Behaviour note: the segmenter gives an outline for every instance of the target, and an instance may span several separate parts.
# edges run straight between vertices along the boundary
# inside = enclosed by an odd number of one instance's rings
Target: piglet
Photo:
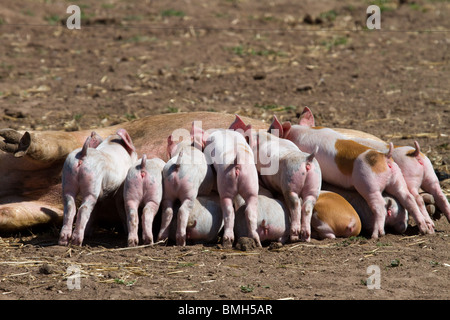
[[[63,225],[60,233],[59,242],[60,245],[67,245],[71,239],[73,245],[82,245],[85,229],[95,205],[100,200],[115,193],[124,181],[128,171],[131,166],[137,159],[135,148],[129,135],[125,129],[119,129],[116,134],[110,136],[104,140],[95,148],[89,148],[93,137],[88,137],[81,149],[77,149],[68,155],[65,161],[62,172],[62,191],[64,208]],[[79,193],[81,196],[81,205],[77,213],[76,210],[75,199]],[[72,235],[72,224],[76,214],[77,216],[75,227]]]
[[[283,201],[279,199],[275,199],[272,193],[268,190],[260,186],[259,188],[258,203],[257,232],[262,243],[275,241],[283,244],[289,240],[290,222],[289,213]],[[234,203],[236,215],[234,227],[234,231],[236,239],[243,237],[249,237],[246,225],[245,214],[246,207],[245,202],[239,195],[234,199]]]
[[[233,204],[233,200],[236,195],[241,195],[245,201],[246,205],[245,213],[248,231],[249,236],[254,239],[257,245],[261,246],[259,236],[257,232],[258,188],[258,174],[256,169],[252,150],[243,136],[239,133],[232,130],[224,129],[216,129],[211,132],[207,132],[198,127],[194,123],[193,132],[194,145],[204,151],[206,157],[209,163],[213,165],[217,175],[217,188],[220,198],[220,202],[224,220],[224,232],[222,243],[224,247],[232,247],[234,240],[234,232],[235,214]]]
[[[409,191],[400,169],[392,159],[393,146],[391,142],[388,153],[383,153],[361,144],[330,128],[314,127],[314,119],[310,109],[306,107],[302,114],[299,125],[291,125],[288,121],[282,125],[282,137],[292,141],[302,150],[306,152],[311,152],[318,146],[317,160],[320,164],[324,181],[348,189],[356,189],[368,203],[374,216],[374,222],[372,238],[377,238],[385,233],[384,228],[386,216],[385,200],[382,195],[383,190],[390,193],[404,206],[415,220],[421,233],[434,233],[433,226],[427,224],[421,213],[413,196]]]
[[[162,221],[158,239],[166,239],[169,234],[169,226],[173,218],[173,210],[176,199],[180,201],[181,205],[176,216],[177,221],[176,244],[182,246],[186,245],[186,232],[190,215],[194,211],[195,199],[200,195],[208,195],[211,191],[214,185],[214,174],[212,168],[208,164],[202,151],[192,146],[190,141],[175,142],[171,134],[168,138],[168,144],[167,149],[170,159],[163,168],[163,175],[164,193],[162,203]]]
[[[321,192],[328,192],[337,194],[345,199],[356,211],[362,223],[362,231],[367,234],[372,235],[374,223],[374,217],[369,206],[362,196],[357,192],[353,190],[347,190],[330,184],[324,183],[322,187],[323,191]],[[397,200],[387,193],[383,191],[382,195],[384,199],[386,211],[385,229],[392,232],[402,234],[405,232],[408,226],[408,213],[401,204]]]
[[[314,238],[320,239],[329,238],[357,236],[361,230],[361,221],[358,214],[349,202],[343,197],[337,193],[323,190],[321,191],[314,208],[311,220],[312,233]]]
[[[147,159],[146,153],[129,169],[124,183],[123,194],[126,216],[128,235],[128,246],[137,246],[139,242],[138,235],[138,226],[139,222],[138,211],[140,206],[143,206],[142,217],[142,236],[144,244],[153,244],[153,220],[159,209],[163,193],[162,172],[165,162],[158,158]]]
[[[213,192],[206,196],[198,196],[194,201],[193,208],[189,215],[186,228],[186,242],[189,244],[204,244],[217,242],[219,234],[223,226],[223,218],[218,193]],[[178,228],[177,227],[178,220],[173,218],[169,228],[169,239],[173,241],[177,240],[176,236]],[[177,202],[174,207],[174,215],[176,215],[180,207]]]
[[[250,141],[256,142],[251,144],[256,160],[256,167],[263,185],[271,191],[281,193],[284,198],[290,213],[290,241],[296,241],[300,239],[303,241],[310,241],[311,233],[311,218],[313,209],[320,191],[322,178],[319,163],[315,160],[315,156],[317,149],[308,154],[303,152],[293,143],[270,133],[273,129],[279,132],[281,125],[275,116],[273,122],[268,132],[264,131],[259,131],[249,130],[249,128],[238,115],[230,128],[238,130],[248,136]]]
[[[450,223],[450,205],[440,186],[439,181],[429,158],[420,151],[420,147],[418,142],[414,140],[414,147],[410,146],[395,146],[392,153],[392,157],[401,170],[404,178],[409,190],[414,197],[424,218],[429,225],[434,225],[430,218],[423,198],[420,194],[420,188],[433,196],[436,205],[444,214]],[[389,144],[373,136],[354,130],[334,129],[361,144],[375,149],[382,152],[386,152]]]

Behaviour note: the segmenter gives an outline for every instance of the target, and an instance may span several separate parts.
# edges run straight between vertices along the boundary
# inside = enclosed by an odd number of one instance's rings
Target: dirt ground
[[[450,2],[443,0],[394,1],[390,0],[368,1],[307,0],[303,1],[252,1],[240,0],[158,1],[82,0],[74,1],[82,10],[81,30],[69,30],[65,27],[66,9],[70,1],[3,0],[0,9],[0,128],[43,130],[75,130],[102,127],[154,114],[203,110],[245,115],[269,121],[274,113],[283,120],[296,121],[305,105],[312,109],[318,125],[351,128],[365,131],[400,145],[410,145],[417,140],[437,171],[445,194],[450,195],[450,18]],[[449,222],[442,218],[435,221],[437,233],[419,236],[412,220],[405,235],[388,234],[377,241],[363,237],[288,244],[281,247],[267,245],[260,249],[226,250],[217,244],[180,247],[165,244],[127,249],[125,234],[116,228],[101,229],[81,247],[61,247],[57,245],[58,226],[0,237],[0,299],[96,299],[115,300],[128,299],[175,300],[291,299],[298,300],[327,299],[450,299]],[[373,3],[381,7],[381,30],[366,30],[366,8]],[[379,267],[380,289],[369,289],[371,266]]]

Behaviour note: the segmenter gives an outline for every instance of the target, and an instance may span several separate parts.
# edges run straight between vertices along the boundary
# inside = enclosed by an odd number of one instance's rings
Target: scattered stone
[[[301,85],[296,88],[296,91],[299,92],[304,92],[312,90],[312,85],[308,84],[304,85]]]
[[[255,73],[253,76],[253,79],[256,80],[262,80],[266,78],[266,74],[263,72],[257,72],[259,73]]]
[[[39,269],[39,273],[42,274],[48,275],[49,274],[53,273],[53,268],[49,265],[46,263],[44,263]]]

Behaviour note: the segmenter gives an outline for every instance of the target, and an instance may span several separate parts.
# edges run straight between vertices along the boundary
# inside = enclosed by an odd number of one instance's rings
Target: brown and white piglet
[[[391,157],[393,149],[392,143],[387,153],[382,153],[372,148],[363,145],[330,128],[314,127],[314,119],[311,111],[306,107],[300,119],[299,125],[283,124],[283,137],[294,142],[300,149],[306,152],[311,152],[319,145],[317,159],[320,165],[324,181],[347,189],[356,189],[360,195],[364,197],[370,207],[374,217],[372,238],[377,238],[385,234],[384,230],[386,215],[385,201],[382,195],[383,190],[390,193],[404,206],[415,220],[421,233],[434,233],[434,227],[427,223],[419,209],[413,195],[409,191],[400,169]]]

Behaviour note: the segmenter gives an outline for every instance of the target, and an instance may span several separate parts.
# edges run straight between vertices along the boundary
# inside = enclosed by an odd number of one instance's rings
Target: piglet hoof
[[[435,204],[435,201],[433,195],[429,193],[423,192],[421,193],[420,194],[421,198],[422,197],[425,204]]]
[[[301,231],[301,235],[300,237],[301,241],[306,242],[310,242],[311,240],[311,235],[309,231],[303,230]]]
[[[138,239],[136,238],[129,238],[128,241],[128,247],[136,247],[138,244]]]
[[[177,236],[176,239],[176,245],[179,246],[185,246],[186,244],[186,242],[185,237],[179,236]]]
[[[62,246],[66,246],[70,243],[69,242],[68,238],[60,238],[58,242],[58,245]]]
[[[143,240],[143,244],[146,245],[153,245],[154,243],[153,238],[148,237],[144,237]]]
[[[82,246],[83,239],[79,236],[75,234],[72,236],[72,240],[71,244],[75,246]]]
[[[230,238],[225,238],[225,236],[222,242],[222,245],[224,249],[231,249],[233,245],[233,240]]]
[[[58,245],[63,246],[67,246],[69,243],[71,237],[71,233],[62,231],[60,234],[59,240],[58,241]]]
[[[296,242],[300,241],[300,228],[296,229],[291,229],[290,232],[290,242]]]

